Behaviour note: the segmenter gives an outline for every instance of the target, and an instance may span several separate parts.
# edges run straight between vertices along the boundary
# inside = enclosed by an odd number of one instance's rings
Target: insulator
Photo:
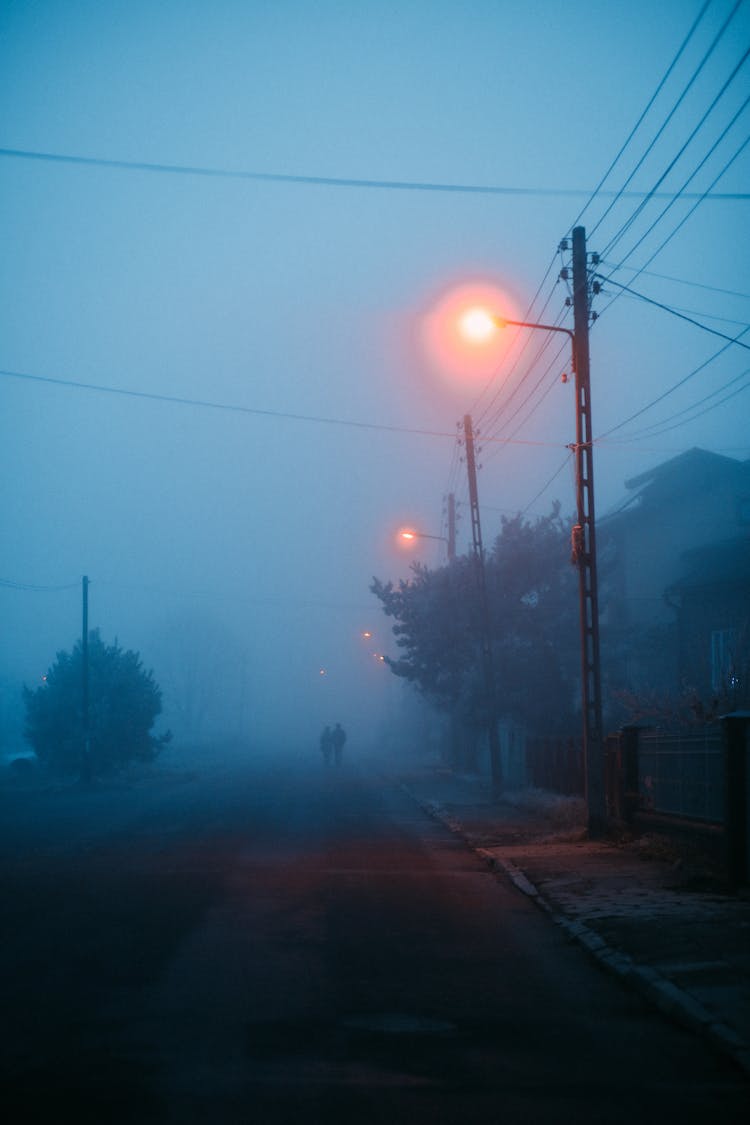
[[[565,372],[564,371],[561,375],[561,382],[565,385],[568,381],[569,377],[567,373]]]
[[[592,252],[590,256],[590,260],[593,265],[600,265],[600,255],[596,252]]]
[[[600,294],[601,290],[601,285],[598,280],[594,280],[592,287],[593,293],[596,295]]]
[[[559,251],[564,252],[568,251],[569,247],[569,243],[567,239],[562,239],[559,245]]]
[[[560,270],[559,277],[561,280],[568,281],[570,274],[568,267],[564,267],[564,268]]]
[[[595,311],[591,313],[591,318],[592,322],[597,320],[599,314]]]
[[[565,302],[566,307],[571,307],[573,302],[571,297],[566,297]]]

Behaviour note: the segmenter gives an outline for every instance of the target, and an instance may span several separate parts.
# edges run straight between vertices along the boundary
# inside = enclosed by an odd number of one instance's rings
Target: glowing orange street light
[[[399,531],[398,538],[401,543],[406,546],[412,546],[419,539],[428,539],[446,542],[449,562],[455,560],[455,537],[438,536],[421,532],[411,528],[404,528]]]
[[[367,640],[371,639],[373,635],[371,631],[366,630],[361,633],[362,638]]]
[[[465,310],[459,318],[458,325],[462,336],[469,344],[482,345],[491,340],[497,330],[510,326],[537,329],[566,334],[571,341],[572,353],[572,373],[576,372],[575,333],[570,329],[560,326],[520,321],[499,316],[482,306],[474,306]]]
[[[447,542],[447,538],[442,536],[437,536],[409,529],[404,529],[399,532],[399,538],[406,543],[411,543],[423,538],[444,541],[442,542]]]
[[[464,339],[471,344],[482,344],[490,340],[494,335],[498,327],[496,320],[486,308],[480,307],[473,307],[466,310],[459,318],[459,329]]]

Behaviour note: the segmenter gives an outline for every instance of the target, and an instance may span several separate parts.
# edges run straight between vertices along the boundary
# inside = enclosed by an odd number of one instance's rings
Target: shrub
[[[79,640],[71,652],[59,652],[42,685],[34,690],[24,687],[26,714],[25,735],[41,762],[56,772],[69,774],[86,769],[95,774],[111,773],[134,761],[152,761],[171,736],[169,732],[156,737],[150,732],[161,709],[161,693],[150,671],[145,671],[138,653],[124,650],[116,643],[107,646],[96,629],[90,635],[88,649],[89,684],[89,761],[84,765],[83,698],[83,648]]]

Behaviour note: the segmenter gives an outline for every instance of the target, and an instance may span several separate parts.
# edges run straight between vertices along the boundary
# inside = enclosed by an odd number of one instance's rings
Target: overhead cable
[[[653,188],[639,204],[633,213],[616,234],[607,244],[603,251],[604,255],[610,253],[613,248],[624,236],[652,198],[655,191],[660,187],[682,156],[704,124],[707,119],[750,56],[750,47],[748,47],[717,95],[659,178]],[[723,138],[727,130],[733,125],[737,118],[744,110],[748,104],[749,98],[735,115],[727,128],[720,136],[719,141]],[[680,197],[685,198],[686,194],[681,188],[671,201],[665,211]],[[714,151],[715,144],[708,155]],[[685,182],[689,184],[692,176]],[[696,171],[702,166],[702,162]]]
[[[749,368],[695,402],[668,417],[625,436],[624,440],[633,441],[643,438],[649,439],[680,427],[701,417],[750,388],[750,381],[746,381],[750,372]],[[718,401],[711,403],[711,400],[731,388],[736,388]],[[736,387],[736,384],[745,381],[742,386]],[[699,410],[703,405],[705,409]]]
[[[728,350],[732,343],[738,342],[741,336],[746,334],[747,328],[735,339],[727,343],[711,356],[709,357],[665,391],[628,417],[598,436],[595,441],[602,441],[621,429],[657,405],[679,389],[717,359]]]
[[[669,234],[650,255],[642,266],[636,270],[632,281],[636,280],[665,248],[693,214],[697,208],[710,191],[712,186],[720,180],[750,142],[749,135],[715,177],[704,194],[703,198],[699,198],[687,212]],[[612,271],[608,276],[608,280],[623,265],[626,259],[621,263],[612,267]],[[621,294],[617,294],[605,307],[599,315],[601,316]],[[721,290],[716,291],[728,293],[731,291]],[[742,294],[735,294],[735,296],[747,296]]]
[[[132,161],[18,149],[0,148],[0,157],[65,164],[86,167],[99,167],[113,170],[237,180],[309,186],[362,189],[511,196],[574,197],[588,194],[589,189],[528,187],[375,179],[276,173],[228,169],[208,166]],[[712,198],[719,200],[746,200],[750,197],[749,193],[722,193]],[[625,192],[629,198],[643,198],[644,192]]]
[[[409,435],[455,439],[455,432],[430,430],[423,428],[399,426],[365,421],[278,411],[165,394],[135,390],[67,379],[36,375],[4,369],[0,369],[0,377],[10,378],[84,391],[210,410],[291,421]],[[517,444],[547,446],[559,443],[533,442],[521,442]]]
[[[712,0],[706,0],[672,61],[634,126],[612,162],[580,212],[571,225],[571,229],[577,226],[585,213],[598,194],[603,194],[601,190],[638,130],[667,81],[697,28]],[[619,193],[615,200],[621,197]],[[601,219],[594,230],[599,226]]]
[[[652,150],[700,74],[740,7],[743,0],[736,0],[735,5],[717,34],[661,126],[621,188],[589,234],[590,239],[615,205],[626,194],[625,190]],[[648,193],[648,198],[653,198],[652,194]]]
[[[636,297],[641,300],[697,327],[710,334],[714,335],[746,350],[750,350],[750,344],[742,342],[738,336],[732,337],[697,320],[665,304],[636,291],[630,287],[599,274],[595,274],[594,277]]]

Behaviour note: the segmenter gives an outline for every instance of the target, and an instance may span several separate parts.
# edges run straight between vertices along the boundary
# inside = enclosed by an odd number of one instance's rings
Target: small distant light
[[[368,631],[363,631],[361,636],[365,639],[371,639],[372,637],[372,632]]]
[[[327,670],[325,668],[321,668],[319,671],[319,673],[321,676],[325,676],[327,674]]]

